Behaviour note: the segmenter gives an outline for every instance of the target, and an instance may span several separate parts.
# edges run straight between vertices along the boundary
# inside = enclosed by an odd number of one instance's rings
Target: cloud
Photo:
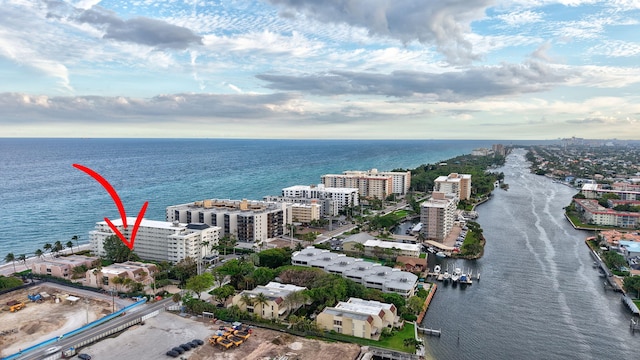
[[[18,120],[22,122],[42,122],[57,121],[87,123],[124,123],[140,121],[147,122],[175,122],[177,118],[203,118],[214,119],[218,118],[261,119],[274,115],[274,110],[287,106],[288,102],[296,100],[296,96],[289,94],[249,95],[177,94],[161,95],[146,99],[118,96],[114,97],[98,96],[67,96],[51,97],[43,95],[37,96],[19,93],[0,93],[0,108],[3,114],[0,123],[10,124]]]
[[[528,10],[524,11],[518,11],[502,14],[496,17],[501,20],[510,26],[520,26],[524,24],[536,23],[542,21],[542,14],[538,12],[535,12]]]
[[[140,44],[158,48],[181,49],[185,49],[194,44],[198,45],[202,45],[202,37],[194,34],[190,29],[183,27],[170,24],[165,21],[143,17],[138,17],[126,20],[120,19],[115,12],[109,11],[95,6],[90,9],[83,11],[77,18],[78,22],[104,27],[104,38]]]
[[[452,64],[466,64],[479,57],[474,53],[472,44],[465,36],[471,32],[471,22],[484,18],[486,9],[495,2],[491,0],[443,0],[435,1],[413,0],[341,0],[326,1],[322,0],[267,0],[271,3],[285,7],[287,16],[291,16],[288,10],[299,12],[310,18],[323,22],[340,24],[345,23],[355,27],[364,27],[373,35],[392,37],[406,43],[414,41],[434,45]]]
[[[464,71],[442,73],[438,74],[415,71],[397,71],[387,74],[341,71],[333,71],[322,74],[300,75],[284,75],[262,74],[256,76],[260,79],[268,82],[267,88],[280,90],[309,92],[313,94],[329,96],[347,94],[363,94],[399,97],[426,96],[433,101],[445,101],[449,102],[464,101],[485,97],[510,95],[543,91],[550,89],[553,85],[562,84],[577,74],[571,70],[558,68],[533,60],[523,64],[502,64],[498,66],[474,67]]]

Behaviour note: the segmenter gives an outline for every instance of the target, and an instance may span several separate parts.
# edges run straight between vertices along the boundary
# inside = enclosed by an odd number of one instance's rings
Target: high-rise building
[[[375,198],[382,199],[392,194],[405,195],[409,190],[411,183],[411,171],[401,172],[380,172],[376,169],[372,169],[367,171],[344,171],[343,174],[326,174],[322,176],[322,183],[327,187],[335,187],[339,188],[344,187],[358,188],[361,196],[368,198]]]
[[[176,263],[188,257],[198,260],[215,253],[211,248],[218,244],[220,228],[201,223],[183,224],[176,221],[168,222],[143,219],[137,231],[133,250],[141,259]],[[96,255],[105,256],[104,243],[106,238],[115,234],[105,221],[97,222],[95,230],[89,233],[91,249]],[[128,228],[124,229],[122,219],[112,220],[113,225],[125,236],[129,239],[136,219],[127,217]]]
[[[464,174],[452,173],[447,176],[441,176],[437,177],[434,181],[434,192],[438,192],[454,194],[458,200],[466,200],[470,199],[471,195],[471,174]]]
[[[424,234],[425,238],[442,242],[449,234],[454,224],[457,205],[457,201],[452,194],[446,195],[444,193],[434,192],[431,198],[421,204],[420,222],[422,223],[421,233]]]

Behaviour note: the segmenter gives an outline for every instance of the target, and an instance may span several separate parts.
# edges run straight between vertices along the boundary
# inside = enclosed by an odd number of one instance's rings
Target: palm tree
[[[405,347],[407,347],[415,349],[419,349],[422,344],[422,341],[415,338],[415,337],[411,337],[409,338],[405,338],[403,341],[404,348]]]
[[[38,248],[35,252],[35,256],[39,258],[43,258],[42,257],[44,253],[43,250],[39,249]]]
[[[78,247],[79,249],[79,236],[77,235],[73,235],[75,236],[72,236],[71,240],[74,241],[75,241],[77,249]]]
[[[53,248],[52,244],[50,243],[45,243],[43,246],[43,250],[46,252],[51,252]]]
[[[263,311],[264,306],[268,304],[269,300],[265,294],[261,293],[259,293],[253,300],[254,306],[260,306],[260,312],[258,312],[259,315],[264,313],[264,309]]]
[[[246,309],[247,308],[254,305],[254,299],[246,292],[242,294],[240,299],[238,300],[244,304],[245,304]]]
[[[65,247],[71,249],[72,253],[73,254],[74,254],[73,249],[73,243],[72,241],[68,241],[65,245],[67,246]]]
[[[124,283],[124,278],[120,277],[121,276],[116,276],[110,280],[113,285],[115,285],[117,291],[119,291],[119,285],[123,285]]]
[[[21,254],[18,256],[18,260],[24,264],[26,267],[26,261],[27,259],[26,254]]]
[[[365,247],[363,243],[360,243],[358,242],[354,244],[353,247],[359,254],[360,256],[364,255],[365,249]]]
[[[64,247],[63,246],[61,242],[62,241],[56,241],[53,246],[52,251],[55,252],[56,256],[60,251],[62,251]]]
[[[4,259],[6,263],[12,262],[13,263],[14,273],[16,272],[15,263],[15,259],[16,261],[15,255],[12,253],[8,253],[5,257],[5,259]]]

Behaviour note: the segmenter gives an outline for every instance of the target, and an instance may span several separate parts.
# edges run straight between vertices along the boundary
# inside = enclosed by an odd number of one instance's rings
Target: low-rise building
[[[332,330],[342,334],[364,338],[378,340],[383,328],[393,328],[398,322],[397,310],[393,304],[383,303],[376,301],[351,298],[346,302],[340,302],[334,307],[327,307],[317,316],[316,321],[319,328],[328,331]]]
[[[126,284],[113,280],[117,277],[123,279],[129,279],[133,282],[140,283],[145,286],[149,286],[153,281],[153,276],[158,272],[156,264],[129,261],[122,263],[116,263],[99,268],[92,269],[86,272],[85,281],[85,285],[98,288],[121,290],[130,289],[132,284]]]
[[[99,257],[95,257],[80,255],[70,255],[68,256],[63,256],[55,258],[46,259],[40,259],[37,261],[30,264],[30,269],[34,274],[47,275],[60,278],[71,279],[73,276],[73,268],[84,266],[87,270],[91,268],[99,261]],[[84,274],[78,274],[79,277],[84,277]]]
[[[306,290],[306,288],[297,286],[290,284],[283,284],[275,282],[271,282],[264,286],[258,286],[251,290],[245,290],[234,296],[231,302],[231,306],[236,305],[243,311],[255,314],[260,317],[267,319],[278,319],[295,310],[305,304],[301,303],[297,304],[284,300],[290,295],[295,292]]]
[[[414,274],[385,266],[379,264],[352,258],[342,254],[331,253],[327,250],[317,249],[313,247],[308,247],[300,251],[294,253],[292,257],[292,265],[321,268],[325,271],[334,273],[354,281],[368,288],[374,288],[386,293],[397,293],[406,299],[414,295],[418,281],[418,277]]]
[[[370,257],[389,258],[394,258],[398,256],[405,256],[420,257],[421,245],[408,242],[403,242],[403,239],[395,239],[395,241],[390,241],[377,239],[366,233],[361,233],[348,236],[342,243],[343,252],[354,254],[365,255]]]
[[[633,229],[640,225],[640,213],[634,212],[617,211],[601,206],[596,199],[582,199],[574,198],[573,201],[575,207],[581,218],[582,222],[589,224],[605,226],[610,226]]]

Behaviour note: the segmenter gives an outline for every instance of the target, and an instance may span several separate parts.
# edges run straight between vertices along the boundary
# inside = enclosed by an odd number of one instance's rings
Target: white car
[[[50,355],[55,353],[59,351],[60,349],[60,347],[53,346],[55,347],[46,348],[45,353],[46,355]]]

